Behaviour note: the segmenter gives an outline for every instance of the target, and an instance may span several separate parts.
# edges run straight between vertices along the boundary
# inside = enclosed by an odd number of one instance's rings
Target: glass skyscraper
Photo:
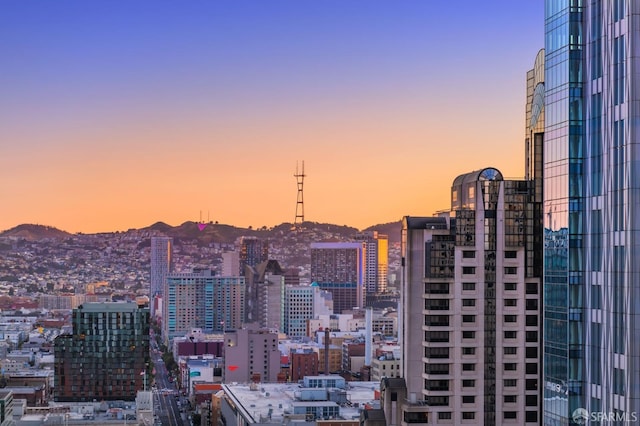
[[[545,425],[564,425],[581,424],[605,416],[608,424],[622,424],[627,420],[640,420],[640,248],[640,176],[640,151],[637,147],[640,91],[635,91],[640,54],[639,2],[628,0],[545,0],[545,79],[544,182],[544,371],[543,408]]]
[[[62,334],[54,340],[54,365],[55,387],[53,396],[56,401],[79,402],[114,400],[134,401],[138,391],[142,391],[149,376],[146,376],[149,363],[149,311],[147,307],[127,302],[83,303],[72,312],[72,334]]]

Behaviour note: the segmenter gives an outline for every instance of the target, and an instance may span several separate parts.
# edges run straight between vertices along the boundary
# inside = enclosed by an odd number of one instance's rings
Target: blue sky
[[[196,219],[199,211],[209,211],[214,219],[242,226],[272,225],[293,220],[296,200],[295,162],[305,159],[308,175],[305,197],[308,220],[363,226],[400,219],[404,215],[428,215],[447,206],[449,186],[456,175],[491,165],[510,177],[522,176],[526,74],[543,44],[543,5],[538,1],[236,1],[6,1],[0,4],[0,37],[4,60],[0,72],[0,196],[9,207],[0,221],[0,230],[30,221],[86,232],[144,226],[159,220],[174,224]],[[260,211],[243,207],[249,201],[264,206]]]

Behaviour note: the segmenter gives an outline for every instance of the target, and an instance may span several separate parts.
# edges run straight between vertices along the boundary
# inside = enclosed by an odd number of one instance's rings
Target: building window
[[[538,399],[537,395],[526,395],[526,400],[525,405],[529,407],[536,406],[537,406],[538,402],[537,403]]]
[[[425,341],[430,342],[449,342],[449,332],[447,331],[426,331],[425,334]]]
[[[507,339],[516,339],[517,337],[517,331],[504,331],[504,338]]]
[[[462,419],[466,420],[470,420],[475,419],[475,412],[463,412],[462,415]]]
[[[452,417],[452,413],[450,412],[439,412],[438,415],[438,419],[441,420],[451,419]]]
[[[505,363],[504,366],[504,370],[507,371],[516,371],[517,369],[517,364],[515,363]]]
[[[475,267],[465,266],[466,267],[462,267],[462,274],[464,275],[468,275],[475,274]]]
[[[536,363],[526,363],[526,374],[537,374],[538,372],[538,364]]]
[[[476,300],[474,299],[463,299],[462,302],[462,306],[467,307],[474,307],[476,304]]]
[[[624,370],[615,368],[613,370],[613,390],[614,394],[620,395],[624,396],[626,394],[625,389],[625,377]]]
[[[462,387],[475,387],[475,380],[469,379],[465,380],[462,380]]]
[[[503,350],[503,354],[506,355],[516,355],[517,353],[517,347],[504,347]]]
[[[466,396],[462,396],[462,403],[465,404],[475,403],[475,396],[471,395],[464,395]]]
[[[504,257],[509,259],[513,259],[517,258],[517,251],[513,251],[509,250],[504,252]]]
[[[463,253],[463,258],[475,258],[475,251],[469,250],[464,250]]]
[[[517,299],[504,299],[504,306],[507,307],[513,307],[517,306]]]
[[[503,415],[505,420],[516,419],[517,419],[517,412],[515,411],[505,411]]]
[[[504,287],[505,291],[515,291],[517,288],[517,283],[514,283],[510,282],[508,283],[504,283]]]
[[[462,354],[465,355],[475,355],[476,349],[475,347],[463,347],[462,350]]]
[[[463,283],[462,288],[463,291],[475,291],[476,287],[475,283],[471,282],[465,282],[467,283]]]
[[[516,275],[517,273],[517,267],[504,267],[504,274],[507,275]]]
[[[536,283],[526,283],[526,294],[534,294],[532,295],[538,294],[538,284]]]
[[[428,413],[426,412],[404,412],[404,421],[409,424],[413,423],[417,423],[421,424],[429,422],[428,421]]]
[[[504,322],[507,323],[513,323],[517,322],[517,315],[504,315]]]
[[[425,299],[425,310],[449,310],[449,299]]]
[[[525,389],[528,390],[533,390],[537,391],[538,389],[538,384],[537,379],[526,379],[525,382]]]
[[[474,323],[476,318],[476,316],[474,315],[463,315],[462,318],[462,322],[465,323]]]
[[[503,382],[504,387],[516,387],[517,383],[517,379],[504,379]]]
[[[447,283],[425,283],[425,294],[449,294],[449,284]]]
[[[449,358],[449,348],[445,347],[429,347],[425,348],[425,357],[428,358],[436,358],[440,359],[445,358]]]
[[[516,403],[517,401],[517,395],[504,395],[503,398],[504,403]]]
[[[462,331],[462,338],[465,339],[475,339],[475,331]]]
[[[614,105],[618,105],[624,102],[624,98],[625,66],[626,66],[625,61],[626,56],[625,51],[625,43],[624,36],[621,36],[614,39],[613,46],[613,83]]]
[[[462,366],[462,370],[465,371],[475,371],[475,364],[469,363],[463,363]]]

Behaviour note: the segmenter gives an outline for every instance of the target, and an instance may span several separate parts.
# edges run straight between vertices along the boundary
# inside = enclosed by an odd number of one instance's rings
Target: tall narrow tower
[[[293,225],[294,229],[296,228],[304,222],[304,204],[303,193],[304,177],[306,176],[304,172],[304,161],[302,161],[302,166],[300,171],[298,167],[298,164],[296,164],[296,172],[294,176],[297,180],[297,195],[296,214]]]
[[[540,349],[544,355],[543,424],[580,424],[589,414],[607,416],[609,424],[625,424],[635,422],[640,412],[639,337],[640,327],[639,281],[640,271],[640,216],[637,211],[640,200],[640,152],[637,147],[640,134],[640,81],[637,77],[640,24],[640,1],[545,2],[545,100],[543,169],[544,191],[544,292],[544,339]]]

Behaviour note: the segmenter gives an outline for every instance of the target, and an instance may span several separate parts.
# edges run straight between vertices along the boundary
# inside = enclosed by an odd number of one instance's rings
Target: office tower
[[[345,310],[350,310],[356,308],[364,308],[365,297],[364,293],[366,242],[318,242],[311,244],[311,264],[310,269],[311,281],[317,283],[319,287],[332,293],[334,313],[338,314]]]
[[[270,260],[260,263],[254,267],[248,266],[245,267],[245,281],[246,285],[245,304],[245,322],[256,322],[260,327],[267,328],[275,328],[279,330],[284,330],[284,314],[285,280],[284,271],[276,260]]]
[[[541,247],[534,234],[541,232],[540,205],[536,200],[532,181],[504,180],[499,170],[488,168],[459,176],[454,180],[451,191],[451,211],[435,217],[405,217],[403,221],[402,246],[403,278],[399,314],[399,340],[402,345],[401,363],[408,399],[400,404],[405,422],[497,425],[507,423],[537,425],[540,419],[538,347],[539,343],[539,291],[541,275]]]
[[[173,244],[173,238],[169,237],[151,237],[150,268],[150,286],[149,297],[151,301],[151,307],[155,306],[153,302],[155,297],[161,295],[163,290],[165,277],[168,273],[172,272],[173,266],[172,252]],[[152,316],[156,313],[152,311]]]
[[[241,237],[239,241],[239,275],[244,277],[246,265],[254,267],[260,263],[268,260],[268,241],[256,238],[257,237]]]
[[[189,332],[194,328],[199,328],[206,332],[220,331],[242,327],[244,315],[245,282],[243,277],[217,277],[212,270],[195,269],[190,273],[174,273],[167,276],[164,292],[162,332],[163,340],[167,343],[175,337],[182,336]]]
[[[149,310],[134,303],[124,302],[111,302],[107,303],[85,303],[72,311],[73,334],[64,334],[57,337],[54,342],[54,373],[55,379],[54,400],[59,401],[70,401],[83,402],[109,400],[135,400],[137,392],[143,390],[145,376],[149,362]]]
[[[249,381],[270,383],[277,382],[281,364],[281,354],[278,348],[278,334],[269,330],[260,328],[253,325],[249,325],[245,328],[224,332],[224,355],[225,359],[224,382],[229,383],[233,382],[248,383]]]
[[[367,295],[384,293],[387,291],[388,255],[388,236],[374,231],[366,231],[355,235],[355,241],[364,241],[366,245],[365,276],[365,287]]]
[[[579,2],[547,2],[545,9],[545,115],[544,188],[545,287],[544,381],[544,424],[573,424],[583,414],[605,415],[616,424],[640,418],[640,346],[639,263],[640,217],[640,180],[637,176],[640,152],[637,148],[639,126],[638,55],[640,2],[626,0],[591,0]]]
[[[284,316],[284,332],[290,337],[302,337],[308,335],[307,321],[320,315],[324,315],[332,313],[332,304],[330,298],[330,293],[321,290],[319,286],[315,283],[309,286],[286,286],[285,291]]]

